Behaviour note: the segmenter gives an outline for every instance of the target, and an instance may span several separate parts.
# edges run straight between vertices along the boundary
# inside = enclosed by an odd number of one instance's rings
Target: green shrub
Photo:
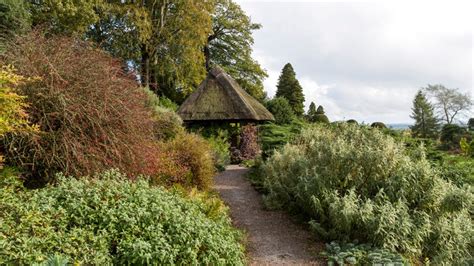
[[[458,125],[452,124],[447,124],[442,127],[442,128],[440,136],[440,139],[442,143],[442,148],[448,150],[458,149],[460,148],[459,144],[461,140],[462,137],[466,135],[466,129],[463,128]]]
[[[298,210],[307,215],[312,229],[327,240],[350,241],[355,239],[382,248],[416,257],[429,256],[436,263],[458,262],[471,257],[470,248],[473,244],[474,236],[472,221],[468,214],[472,207],[473,195],[469,188],[459,188],[441,179],[425,157],[423,148],[414,149],[408,154],[402,143],[398,143],[381,131],[343,123],[332,127],[317,125],[305,129],[294,141],[272,156],[262,168],[264,176],[264,186],[268,193],[264,198],[268,207]]]
[[[367,244],[356,244],[354,243],[340,244],[336,242],[331,242],[330,244],[326,244],[326,251],[321,254],[328,260],[328,265],[332,265],[336,264],[341,266],[348,265],[391,265],[398,266],[409,265],[401,255],[391,252],[388,250],[375,248]]]
[[[139,179],[134,182],[128,180],[126,176],[116,171],[109,171],[92,178],[72,179],[59,175],[57,185],[35,190],[25,190],[17,178],[5,173],[0,180],[0,219],[3,223],[0,227],[0,265],[29,265],[48,261],[52,263],[58,261],[88,265],[138,265],[155,264],[168,265],[172,264],[187,265],[244,265],[244,256],[239,233],[233,228],[223,205],[214,198],[194,192],[189,197],[178,191],[169,192],[159,187],[151,187],[145,179]]]
[[[373,122],[371,125],[371,127],[381,129],[387,129],[387,126],[382,122]]]
[[[310,122],[319,123],[328,123],[330,122],[328,118],[325,114],[325,112],[323,106],[319,105],[315,113],[310,116],[309,119]]]
[[[313,122],[318,123],[326,123],[326,124],[330,122],[328,118],[325,114],[315,114],[313,118]]]
[[[350,119],[346,121],[346,123],[353,124],[358,124],[356,125],[360,124],[354,119]]]
[[[295,115],[292,108],[289,103],[287,99],[282,97],[277,97],[270,100],[265,104],[267,109],[273,114],[275,119],[275,123],[282,125],[285,124],[290,124],[293,120],[295,117]]]
[[[230,145],[228,141],[228,136],[227,131],[219,130],[216,135],[213,135],[207,138],[206,138],[212,150],[213,158],[215,167],[220,171],[226,170],[224,169],[230,162]]]
[[[301,128],[306,125],[299,121],[295,121],[288,125],[279,125],[271,123],[266,124],[259,126],[259,136],[261,144],[262,152],[262,156],[264,159],[270,156],[274,151],[279,149],[294,138],[301,130]]]
[[[184,132],[183,122],[179,115],[174,111],[170,109],[163,105],[160,98],[148,88],[143,88],[147,96],[146,102],[146,106],[151,109],[153,118],[153,129],[154,135],[157,140],[165,140],[173,138],[180,133]]]

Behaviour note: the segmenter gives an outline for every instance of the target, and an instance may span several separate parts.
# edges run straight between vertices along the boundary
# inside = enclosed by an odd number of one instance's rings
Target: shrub
[[[367,244],[353,244],[355,243],[340,244],[336,242],[331,242],[330,244],[326,244],[326,251],[321,254],[328,260],[329,265],[336,263],[341,266],[348,265],[397,265],[402,266],[407,264],[404,259],[400,254],[396,254],[387,250],[374,248]]]
[[[387,129],[387,126],[382,122],[373,122],[371,125],[372,128],[385,129]]]
[[[59,176],[57,185],[35,190],[25,190],[17,178],[3,176],[0,180],[0,218],[2,222],[0,229],[0,264],[27,265],[38,263],[59,261],[87,265],[142,265],[153,264],[168,265],[172,264],[187,265],[243,265],[244,261],[243,247],[240,243],[240,233],[233,229],[225,207],[214,197],[194,191],[188,196],[179,191],[169,192],[160,187],[151,187],[147,180],[139,178],[136,182],[128,181],[127,176],[115,171],[108,171],[93,178],[76,179]]]
[[[112,167],[118,168],[130,175],[139,173],[150,174],[155,171],[153,162],[154,154],[152,119],[150,112],[145,106],[146,96],[138,85],[134,77],[123,72],[123,63],[111,58],[108,54],[93,47],[86,42],[66,37],[56,37],[46,38],[40,31],[34,31],[23,37],[19,37],[9,48],[2,60],[9,62],[17,68],[19,73],[26,77],[40,77],[34,81],[18,86],[18,92],[27,97],[28,106],[26,110],[32,122],[38,125],[41,132],[6,138],[4,143],[8,159],[13,163],[26,169],[32,174],[29,179],[33,181],[48,181],[58,172],[62,171],[68,175],[86,175]]]
[[[260,150],[260,148],[257,141],[258,139],[258,135],[257,128],[254,124],[250,124],[242,127],[242,128],[239,151],[240,149],[240,160],[247,160],[254,159],[258,154]]]
[[[206,139],[209,143],[212,150],[214,164],[216,168],[220,171],[226,170],[224,169],[230,162],[230,144],[228,140],[228,136],[227,131],[222,130],[218,130],[216,135],[212,135]]]
[[[305,124],[298,121],[294,121],[294,122],[288,125],[279,125],[271,123],[266,124],[259,126],[259,136],[262,148],[262,157],[265,159],[273,154],[274,151],[279,149],[294,138],[299,132],[300,134],[301,129]]]
[[[447,124],[442,127],[442,128],[440,136],[440,139],[442,143],[442,148],[447,150],[458,149],[460,148],[459,145],[460,142],[462,137],[466,135],[466,130],[458,125],[452,124]]]
[[[169,141],[161,143],[159,156],[160,168],[154,175],[154,182],[158,184],[165,184],[167,185],[180,184],[186,187],[196,187],[203,190],[211,188],[213,178],[215,171],[211,148],[208,142],[198,135],[191,133],[182,133],[175,138]]]
[[[14,92],[12,87],[19,85],[22,82],[24,82],[24,77],[14,74],[14,69],[10,66],[6,66],[0,65],[0,106],[2,107],[0,110],[0,140],[6,133],[31,132],[35,132],[36,128],[29,125],[28,121],[28,117],[24,110],[26,108],[25,97],[23,97]],[[0,152],[0,169],[2,168],[3,162],[3,157]]]
[[[474,131],[474,118],[470,118],[468,121],[467,125],[469,130],[470,131]]]
[[[346,121],[346,123],[353,124],[358,124],[358,122],[357,121],[353,119],[350,119]]]
[[[276,97],[266,102],[266,108],[273,114],[275,119],[275,123],[282,125],[291,123],[295,117],[295,115],[292,108],[289,103],[287,99],[282,97]]]
[[[153,122],[153,129],[155,139],[160,140],[165,140],[173,138],[180,133],[184,132],[183,122],[179,115],[172,110],[162,105],[161,100],[157,95],[147,88],[143,88],[147,96],[146,106],[152,110]]]
[[[310,220],[311,228],[326,240],[350,241],[355,239],[382,248],[416,257],[423,256],[430,256],[435,263],[459,262],[472,256],[470,252],[474,237],[472,222],[468,214],[472,207],[473,193],[467,188],[459,188],[441,179],[426,159],[422,148],[414,149],[408,155],[402,143],[398,143],[380,131],[364,127],[343,123],[332,127],[317,125],[303,130],[295,140],[273,155],[262,168],[264,175],[264,186],[268,193],[265,197],[265,202],[269,207],[291,209],[306,214]]]

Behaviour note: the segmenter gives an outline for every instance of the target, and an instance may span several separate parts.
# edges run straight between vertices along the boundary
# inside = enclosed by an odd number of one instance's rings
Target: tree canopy
[[[414,125],[410,127],[412,131],[414,136],[422,137],[423,138],[427,138],[436,136],[438,129],[438,122],[434,114],[434,107],[430,104],[425,96],[420,89],[416,95],[413,101],[412,114],[410,117],[415,120]]]
[[[461,93],[458,89],[453,89],[447,88],[444,86],[439,84],[437,85],[429,85],[424,89],[429,95],[433,97],[435,101],[434,105],[442,119],[447,124],[453,124],[455,117],[467,111],[472,107],[474,103],[472,99],[466,94]]]
[[[294,112],[298,116],[302,116],[304,112],[304,100],[305,100],[302,87],[301,86],[296,78],[296,74],[291,64],[287,63],[283,68],[278,81],[277,88],[276,97],[282,97],[288,100]]]
[[[207,65],[219,65],[235,78],[244,89],[257,99],[261,100],[265,97],[262,80],[268,75],[251,56],[253,40],[252,32],[260,28],[259,24],[253,23],[241,8],[231,0],[207,0],[203,1],[185,0],[180,1],[162,0],[146,0],[142,1],[126,0],[117,1],[103,0],[66,1],[62,0],[29,0],[34,26],[41,25],[53,33],[77,35],[93,41],[113,55],[126,61],[126,67],[136,72],[143,86],[147,86],[157,94],[165,96],[180,103],[205,77]]]
[[[307,118],[309,122],[313,121],[317,111],[314,102],[311,102],[307,113]]]
[[[212,32],[207,38],[207,43],[204,48],[204,54],[206,58],[206,67],[208,70],[215,65],[219,65],[239,83],[243,89],[258,100],[263,100],[265,96],[263,88],[263,79],[267,77],[267,73],[252,56],[252,47],[254,40],[252,36],[252,32],[261,28],[261,24],[253,23],[237,3],[231,0],[215,0],[215,8],[212,17]]]

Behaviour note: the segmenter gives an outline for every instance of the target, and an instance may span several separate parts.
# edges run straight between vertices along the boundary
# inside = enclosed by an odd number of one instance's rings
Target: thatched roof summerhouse
[[[263,105],[241,88],[237,82],[220,68],[216,67],[210,71],[207,77],[199,86],[197,90],[190,95],[178,109],[178,113],[185,122],[223,121],[228,122],[253,122],[274,120],[273,116]]]

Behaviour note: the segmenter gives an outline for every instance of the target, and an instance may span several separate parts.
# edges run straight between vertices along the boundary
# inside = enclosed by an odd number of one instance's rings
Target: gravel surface
[[[215,188],[219,193],[224,201],[230,208],[230,214],[234,224],[238,228],[244,231],[246,235],[248,258],[250,265],[326,265],[321,259],[317,260],[317,254],[323,250],[323,244],[314,239],[311,233],[302,226],[292,221],[288,214],[282,211],[270,211],[264,209],[261,196],[258,192],[254,190],[249,181],[245,179],[245,175],[248,169],[240,166],[232,165],[227,167],[225,171],[219,174],[215,179]]]

